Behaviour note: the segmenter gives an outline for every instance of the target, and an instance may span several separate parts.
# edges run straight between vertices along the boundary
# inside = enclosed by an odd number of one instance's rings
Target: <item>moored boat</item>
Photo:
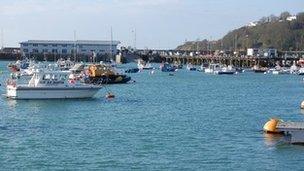
[[[56,99],[79,98],[90,98],[94,96],[102,87],[90,84],[84,84],[77,80],[69,80],[70,71],[56,71],[36,70],[27,84],[20,84],[14,79],[10,79],[7,81],[6,92],[6,97],[14,99]]]
[[[109,65],[101,64],[92,64],[94,65],[90,65],[88,71],[88,77],[85,81],[87,82],[85,83],[102,84],[113,84],[126,83],[130,81],[131,79],[132,78],[128,76],[119,72],[114,68]]]
[[[236,73],[236,69],[231,65],[226,66],[222,67],[218,70],[214,72],[216,73],[214,74],[225,75],[231,75]]]
[[[178,69],[176,67],[168,63],[163,63],[165,64],[161,64],[160,67],[161,71],[164,72],[174,72]]]

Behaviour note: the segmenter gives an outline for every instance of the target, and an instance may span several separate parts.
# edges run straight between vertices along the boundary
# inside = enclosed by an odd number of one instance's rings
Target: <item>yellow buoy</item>
[[[302,110],[303,108],[304,110],[304,101],[302,101],[300,106]]]
[[[282,133],[276,129],[277,125],[280,121],[280,120],[275,118],[271,118],[264,126],[263,128],[264,132],[269,133]]]

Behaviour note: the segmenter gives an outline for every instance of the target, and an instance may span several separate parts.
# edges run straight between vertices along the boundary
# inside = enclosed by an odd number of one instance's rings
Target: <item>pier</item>
[[[144,50],[136,52],[141,56],[147,59],[154,59],[154,62],[164,62],[173,63],[186,64],[190,63],[194,65],[198,65],[214,63],[218,63],[228,65],[232,65],[236,67],[243,67],[241,68],[253,67],[254,65],[258,65],[262,67],[272,67],[277,65],[275,64],[287,65],[291,65],[295,62],[299,61],[303,57],[304,51],[298,51],[280,52],[280,55],[273,57],[268,57],[248,56],[244,54],[239,54],[235,55],[229,54],[230,55],[224,54],[217,54],[213,52],[209,52],[205,51],[200,53],[200,55],[195,54],[195,52],[175,51],[170,50],[168,51],[159,51],[155,50],[151,51]]]

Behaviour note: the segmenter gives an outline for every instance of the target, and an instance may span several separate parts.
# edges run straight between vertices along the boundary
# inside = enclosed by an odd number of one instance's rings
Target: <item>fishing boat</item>
[[[297,66],[295,61],[294,61],[292,66],[290,68],[290,74],[297,74],[299,70],[298,66]]]
[[[298,75],[304,75],[304,67],[301,67],[298,71]]]
[[[278,64],[274,67],[276,68],[270,69],[269,68],[269,72],[270,72],[275,75],[284,74],[290,74],[290,69],[283,67],[282,67]]]
[[[142,60],[138,60],[138,65],[137,63],[138,69],[143,70],[149,70],[153,69],[153,66],[148,62],[146,62]]]
[[[187,65],[187,70],[192,71],[196,71],[196,68],[190,63],[188,64]]]
[[[135,73],[139,72],[139,69],[137,68],[131,68],[126,70],[125,69],[125,73]]]
[[[58,99],[79,98],[92,98],[102,87],[90,84],[85,84],[77,80],[69,80],[70,71],[56,71],[40,70],[36,70],[33,74],[30,80],[25,84],[20,83],[15,79],[11,79],[7,80],[6,93],[6,97],[13,99]]]
[[[174,72],[178,69],[174,66],[169,64],[169,63],[165,63],[160,65],[160,70],[163,72]]]
[[[118,71],[114,68],[109,65],[103,64],[93,64],[88,67],[88,77],[85,81],[86,83],[101,84],[115,84],[126,83],[130,81],[131,79],[132,78]]]
[[[204,72],[209,74],[213,74],[220,71],[221,69],[221,68],[220,64],[214,63],[212,64],[210,64],[206,69],[205,67]]]
[[[175,61],[173,65],[173,67],[177,68],[178,69],[182,69],[183,67],[183,65],[179,62]]]
[[[236,69],[231,65],[226,66],[222,67],[218,70],[214,71],[215,74],[224,75],[231,75],[236,73]]]
[[[268,68],[264,67],[260,67],[257,65],[256,64],[253,68],[253,71],[256,73],[264,73],[268,71]]]
[[[201,65],[198,71],[201,72],[205,72],[205,69],[209,67],[209,63],[205,63],[201,64]]]

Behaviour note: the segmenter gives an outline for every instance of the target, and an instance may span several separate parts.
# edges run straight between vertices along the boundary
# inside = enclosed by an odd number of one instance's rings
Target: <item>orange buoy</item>
[[[264,132],[269,133],[282,133],[276,129],[278,128],[276,128],[278,123],[281,121],[280,120],[275,118],[271,118],[268,122],[267,121],[263,128]]]
[[[109,92],[106,96],[107,99],[115,98],[115,95]]]

